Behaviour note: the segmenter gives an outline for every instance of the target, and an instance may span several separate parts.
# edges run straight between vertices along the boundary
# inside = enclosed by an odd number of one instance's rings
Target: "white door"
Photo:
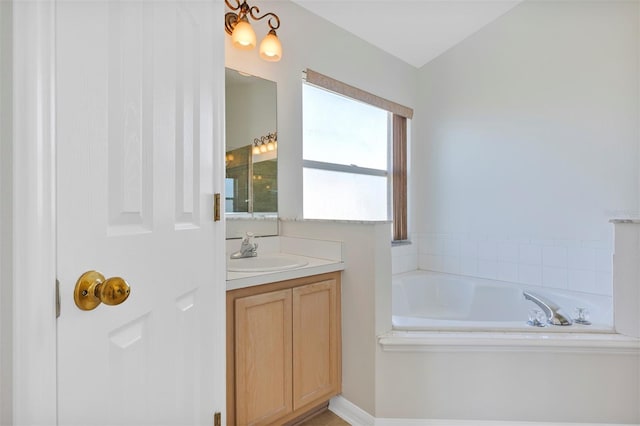
[[[146,0],[75,1],[65,0],[56,3],[56,92],[58,267],[62,305],[58,326],[58,425],[212,425],[214,412],[224,410],[224,271],[220,271],[223,228],[213,221],[213,194],[222,182],[219,160],[223,60],[222,8],[213,1]],[[83,311],[75,306],[73,297],[76,280],[87,270],[97,270],[107,277],[120,276],[132,287],[129,298],[118,306],[99,305],[95,310]]]

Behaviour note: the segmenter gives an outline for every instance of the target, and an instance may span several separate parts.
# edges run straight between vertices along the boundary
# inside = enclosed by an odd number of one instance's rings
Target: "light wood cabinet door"
[[[340,272],[327,273],[227,291],[227,423],[236,426],[259,425],[280,425],[298,422],[309,414],[326,408],[330,398],[341,392],[341,323]]]
[[[340,310],[338,292],[338,285],[335,279],[331,279],[298,287],[292,288],[293,296],[293,406],[294,410],[319,400],[326,399],[338,393],[340,388],[340,356],[341,352],[340,337]]]
[[[272,424],[292,411],[292,293],[290,289],[272,292],[239,298],[235,302],[235,323],[236,371],[236,424],[241,425],[263,425]]]

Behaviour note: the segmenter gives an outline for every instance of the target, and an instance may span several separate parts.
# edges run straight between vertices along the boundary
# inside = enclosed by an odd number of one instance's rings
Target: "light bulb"
[[[231,36],[233,45],[235,47],[242,50],[250,50],[254,48],[256,44],[256,35],[253,29],[245,16],[237,22]]]
[[[256,155],[260,154],[260,149],[257,145],[253,147],[252,152],[255,156]]]
[[[270,151],[274,151],[275,147],[274,148],[274,143],[270,141],[270,142],[267,143],[267,150]]]
[[[263,153],[267,152],[267,146],[265,144],[261,144],[259,148],[259,150],[262,154]]]
[[[280,60],[282,55],[282,47],[280,42],[276,34],[275,30],[271,29],[262,41],[260,47],[260,53],[261,58],[267,61],[276,62]]]

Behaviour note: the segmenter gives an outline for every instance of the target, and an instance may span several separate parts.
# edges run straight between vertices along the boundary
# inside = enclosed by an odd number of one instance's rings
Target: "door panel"
[[[57,3],[56,41],[58,242],[58,275],[61,283],[62,313],[58,321],[58,408],[60,425],[172,425],[211,424],[213,412],[224,407],[224,359],[217,347],[223,344],[224,324],[216,309],[224,304],[224,271],[214,268],[216,257],[222,257],[223,228],[212,221],[213,186],[221,184],[222,172],[213,164],[219,164],[214,145],[221,143],[214,123],[221,94],[215,80],[222,74],[222,36],[216,37],[223,10],[212,2],[114,0],[85,2],[61,1]],[[120,306],[99,306],[93,311],[79,311],[72,298],[75,281],[84,271],[91,270],[125,278],[131,286],[131,296]]]
[[[119,1],[108,2],[106,7],[107,55],[107,114],[107,179],[109,198],[109,227],[130,226],[134,229],[138,227],[148,230],[152,229],[153,195],[153,162],[143,160],[152,158],[153,150],[153,80],[146,77],[153,74],[153,35],[150,14],[154,12],[152,3]]]
[[[178,50],[178,60],[176,68],[176,210],[176,223],[196,225],[198,220],[199,204],[199,160],[198,155],[200,148],[199,117],[200,71],[198,51],[199,40],[198,35],[200,29],[197,20],[183,9],[178,12],[176,35]]]

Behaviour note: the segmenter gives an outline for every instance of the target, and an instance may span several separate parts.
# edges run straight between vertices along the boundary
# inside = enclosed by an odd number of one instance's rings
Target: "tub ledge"
[[[587,353],[630,355],[640,356],[640,339],[613,333],[571,333],[481,332],[400,331],[393,330],[378,336],[378,342],[384,351],[409,352],[554,352]]]

